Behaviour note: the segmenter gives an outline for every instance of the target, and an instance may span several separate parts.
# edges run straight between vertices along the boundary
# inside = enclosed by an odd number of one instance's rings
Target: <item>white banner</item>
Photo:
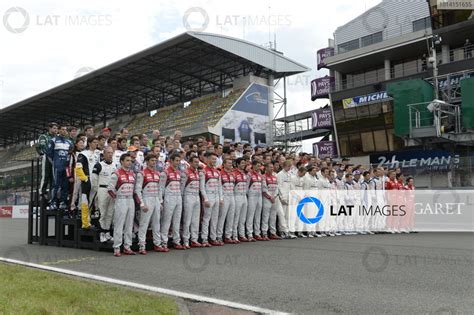
[[[12,217],[14,219],[27,219],[28,217],[29,206],[27,205],[15,205],[17,206],[13,206]]]
[[[369,231],[384,232],[400,231],[404,232],[415,231],[450,232],[456,231],[463,232],[473,232],[474,191],[470,190],[368,190],[325,190],[313,191],[291,190],[288,209],[289,226],[290,232],[365,232]]]

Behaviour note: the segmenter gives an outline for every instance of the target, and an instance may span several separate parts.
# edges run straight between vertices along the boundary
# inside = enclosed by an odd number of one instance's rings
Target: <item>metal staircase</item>
[[[285,150],[286,146],[286,151],[291,152],[298,152],[302,147],[302,137],[303,127],[302,122],[298,122],[290,124],[286,124],[286,131],[285,128],[285,123],[278,122],[273,120],[273,138],[275,139],[282,138],[286,139],[281,141],[274,140],[274,146]]]

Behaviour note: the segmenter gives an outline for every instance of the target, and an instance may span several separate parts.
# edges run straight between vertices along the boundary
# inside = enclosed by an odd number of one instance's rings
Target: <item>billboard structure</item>
[[[228,140],[235,142],[249,143],[253,145],[267,145],[270,138],[269,93],[270,90],[268,86],[256,83],[252,83],[226,114],[221,119],[215,127],[216,132],[221,138],[221,142]]]

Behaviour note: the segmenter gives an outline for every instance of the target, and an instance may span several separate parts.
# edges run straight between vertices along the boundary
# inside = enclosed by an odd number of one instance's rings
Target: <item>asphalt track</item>
[[[473,267],[474,233],[426,233],[390,235],[342,236],[329,238],[288,240],[250,243],[184,251],[171,251],[167,254],[154,253],[144,256],[113,257],[111,253],[26,244],[26,220],[0,219],[0,257],[13,259],[108,277],[251,305],[284,312],[316,314],[334,314],[339,313],[364,314],[472,314],[474,307],[474,281]]]

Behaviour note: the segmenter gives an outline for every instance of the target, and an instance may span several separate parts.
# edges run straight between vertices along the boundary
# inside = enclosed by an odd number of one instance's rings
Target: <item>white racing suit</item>
[[[246,230],[248,238],[252,238],[255,233],[255,236],[260,236],[261,230],[262,203],[262,184],[263,178],[261,174],[252,170],[249,173],[250,181],[248,195],[248,207],[246,221]]]
[[[318,180],[318,189],[325,192],[322,193],[324,197],[329,199],[330,201],[330,192],[332,188],[332,186],[330,182],[327,178],[322,175],[321,175]],[[318,229],[325,237],[326,233],[326,232],[330,231],[330,222],[329,217],[331,217],[327,215],[323,215],[322,219],[317,223],[318,225]]]
[[[361,205],[368,209],[372,206],[374,198],[375,190],[375,184],[372,179],[368,181],[364,180],[361,184],[360,199],[361,197]],[[369,215],[363,215],[361,218],[361,223],[362,231],[371,231],[374,226],[373,218]]]
[[[358,212],[356,208],[355,206],[352,212],[352,215],[344,215],[343,218],[343,225],[344,231],[353,232],[358,219]],[[354,187],[353,182],[348,182],[346,181],[344,185],[345,193],[345,205],[356,205],[357,203],[355,192],[356,192]]]
[[[286,170],[281,170],[277,175],[278,193],[278,197],[276,200],[276,207],[279,214],[278,218],[282,217],[279,221],[279,226],[278,231],[286,235],[289,233],[289,225],[288,227],[289,219],[289,213],[288,209],[289,201],[289,196],[291,188],[291,180],[292,176],[291,173],[284,171]]]
[[[166,247],[168,243],[168,232],[169,234],[171,223],[172,225],[172,235],[174,245],[180,245],[180,228],[182,209],[181,176],[179,171],[170,166],[165,171],[161,173],[161,177],[160,182],[161,186],[160,188],[164,195],[164,203],[161,221],[161,237],[162,245]]]
[[[146,236],[148,228],[151,224],[153,239],[153,244],[160,247],[161,243],[160,219],[161,215],[161,204],[163,200],[163,194],[161,190],[160,179],[160,172],[146,168],[141,172],[137,173],[137,180],[135,188],[135,195],[137,203],[141,205],[144,204],[147,208],[146,213],[140,206],[140,217],[138,235],[139,247],[144,250],[146,246]]]
[[[181,191],[183,195],[183,221],[182,236],[184,245],[188,245],[190,238],[192,242],[198,242],[200,211],[200,205],[201,205],[199,193],[200,189],[200,178],[199,171],[190,167],[181,174]]]
[[[114,241],[113,248],[118,249],[122,245],[122,241],[124,238],[124,247],[129,249],[132,244],[132,236],[133,222],[135,210],[134,200],[133,199],[135,182],[136,180],[135,175],[132,170],[127,171],[121,168],[112,174],[108,189],[108,192],[111,197],[115,198],[113,222],[114,222]]]
[[[336,194],[336,198],[337,206],[339,207],[345,203],[345,198],[344,200],[345,192],[345,182],[344,178],[342,178],[336,177],[334,183],[335,181]],[[344,229],[344,218],[337,216],[332,216],[331,218],[336,232],[345,230]]]
[[[278,197],[278,186],[277,177],[272,174],[270,175],[266,173],[263,176],[263,204],[261,229],[262,235],[264,237],[268,236],[268,231],[270,228],[270,234],[275,235],[277,231],[276,228],[277,215],[278,215],[276,200]],[[278,217],[280,224],[281,222],[281,216]],[[273,198],[274,201],[272,202],[269,197]]]
[[[96,163],[93,169],[92,176],[92,181],[93,187],[96,187],[97,195],[97,203],[100,214],[100,218],[99,221],[101,229],[105,232],[109,232],[112,222],[114,210],[114,201],[108,193],[108,188],[112,175],[116,170],[116,165],[112,162],[103,161],[99,163]]]
[[[223,169],[221,172],[221,180],[223,195],[223,204],[220,208],[217,229],[217,240],[222,241],[224,235],[226,239],[231,239],[232,237],[233,219],[234,221],[235,204],[234,195],[235,181],[234,172],[227,172]],[[225,225],[225,236],[224,233],[224,223]]]
[[[121,156],[126,153],[128,152],[124,151],[118,149],[114,151],[112,161],[116,166],[117,169],[121,167],[120,160]]]
[[[208,201],[211,205],[208,207],[204,206],[204,211],[201,223],[201,239],[203,243],[207,243],[209,240],[216,241],[217,235],[217,227],[219,212],[219,204],[223,196],[220,174],[216,168],[211,168],[208,166],[200,173],[201,181],[201,192],[204,202]]]
[[[374,177],[375,195],[374,193],[373,204],[374,206],[378,206],[381,208],[384,206],[385,202],[385,182],[384,177],[380,178],[381,177]],[[381,231],[385,229],[386,225],[386,217],[382,214],[377,214],[375,215],[374,216],[374,227],[375,231]]]
[[[247,213],[248,204],[247,197],[248,189],[250,182],[250,177],[243,171],[237,168],[234,172],[235,184],[234,192],[235,204],[235,210],[233,224],[232,234],[234,240],[238,240],[238,237],[245,237],[245,224]]]

